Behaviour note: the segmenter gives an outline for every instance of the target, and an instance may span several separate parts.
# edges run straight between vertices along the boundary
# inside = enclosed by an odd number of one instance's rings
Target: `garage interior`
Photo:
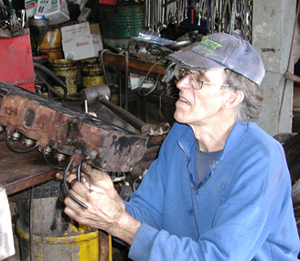
[[[203,36],[217,32],[233,34],[249,41],[260,54],[266,69],[266,75],[261,85],[263,92],[263,110],[257,124],[270,135],[277,139],[284,147],[292,181],[292,193],[295,216],[299,232],[300,226],[300,195],[298,195],[300,175],[300,51],[299,4],[296,0],[169,0],[152,1],[148,0],[84,0],[54,1],[58,10],[50,17],[51,10],[45,11],[45,1],[50,7],[50,1],[0,0],[0,56],[1,60],[0,71],[0,180],[0,191],[6,194],[10,205],[2,210],[12,225],[14,250],[4,259],[9,261],[30,260],[128,260],[126,247],[102,231],[79,224],[71,220],[63,212],[63,200],[68,187],[54,177],[58,170],[65,170],[72,154],[69,148],[78,149],[78,162],[82,158],[79,143],[92,148],[87,161],[108,171],[122,199],[127,201],[140,183],[150,164],[157,156],[161,144],[175,121],[173,116],[178,93],[176,82],[168,69],[169,64],[165,57],[171,53],[201,40]],[[125,137],[128,146],[133,149],[137,143],[142,145],[130,155],[124,153],[114,157],[108,150],[106,160],[100,160],[93,152],[105,153],[101,148],[108,142],[112,142],[112,133],[116,133],[119,140]],[[7,110],[5,106],[15,106],[16,110],[20,108],[35,108],[26,111],[27,121],[20,120]],[[48,114],[46,129],[39,129],[39,125],[31,126],[31,118]],[[78,137],[75,128],[85,129],[85,135]],[[97,142],[91,138],[94,134],[105,138]],[[83,44],[74,44],[80,37]]]

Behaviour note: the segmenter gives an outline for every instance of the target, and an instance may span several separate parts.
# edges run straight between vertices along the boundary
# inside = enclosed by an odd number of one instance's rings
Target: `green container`
[[[134,36],[138,36],[139,32],[145,28],[145,4],[123,4],[121,5],[100,5],[99,10],[99,22],[102,36],[105,38],[129,38]]]

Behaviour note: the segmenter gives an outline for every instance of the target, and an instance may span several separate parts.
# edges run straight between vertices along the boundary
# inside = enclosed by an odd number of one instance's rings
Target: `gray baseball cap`
[[[260,85],[265,75],[265,69],[261,58],[257,52],[249,42],[238,37],[225,33],[216,33],[210,35],[204,36],[201,41],[171,54],[167,58],[184,68],[195,70],[207,70],[227,68],[240,74],[254,82]]]

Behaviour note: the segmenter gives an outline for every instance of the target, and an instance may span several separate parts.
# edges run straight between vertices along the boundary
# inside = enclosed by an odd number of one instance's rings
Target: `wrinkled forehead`
[[[203,71],[202,70],[203,74],[203,77],[207,78],[205,79],[215,80],[215,79],[220,77],[224,78],[226,75],[226,68],[222,68],[224,69],[214,69]]]

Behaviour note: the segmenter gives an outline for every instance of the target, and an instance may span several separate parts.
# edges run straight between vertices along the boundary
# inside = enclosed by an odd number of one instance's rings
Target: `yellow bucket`
[[[99,250],[98,235],[98,231],[90,232],[91,233],[67,237],[45,237],[33,235],[33,244],[31,247],[32,252],[33,260],[49,261],[58,260],[67,260],[90,261],[99,260]],[[20,237],[20,242],[22,247],[23,257],[28,257],[30,253],[29,234],[23,231],[19,228],[17,228],[17,232]],[[26,251],[27,255],[24,253]]]
[[[85,59],[80,61],[81,74],[82,80],[82,85],[85,87],[89,87],[101,84],[105,84],[102,67],[100,63],[99,58],[91,58],[89,59]]]
[[[28,219],[30,211],[30,199],[19,199],[19,208],[20,212],[16,227],[18,233],[20,237],[21,260],[30,260],[30,256],[35,261],[57,261],[61,260],[68,261],[90,261],[99,260],[99,233],[98,229],[83,225],[78,223],[64,215],[62,208],[58,207],[63,201],[63,197],[49,197],[51,198],[31,199],[32,211],[31,217],[32,221],[31,233],[31,237],[29,236],[30,224]]]
[[[77,62],[73,60],[63,59],[60,59],[50,62],[50,68],[53,73],[57,76],[66,84],[67,88],[67,94],[69,95],[77,93],[77,70],[78,72],[77,66]],[[58,86],[54,86],[55,90],[61,94],[64,94],[64,89]]]

